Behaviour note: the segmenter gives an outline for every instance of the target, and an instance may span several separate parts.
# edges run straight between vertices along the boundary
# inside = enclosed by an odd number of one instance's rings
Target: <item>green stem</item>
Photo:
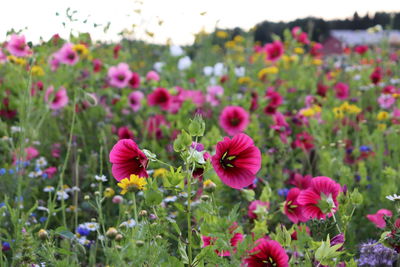
[[[134,212],[134,216],[136,224],[140,223],[138,221],[137,207],[136,200],[136,193],[134,192],[132,193],[132,197]]]
[[[339,233],[343,233],[342,232],[338,224],[334,213],[333,212],[331,213],[334,220],[337,228],[339,232]]]

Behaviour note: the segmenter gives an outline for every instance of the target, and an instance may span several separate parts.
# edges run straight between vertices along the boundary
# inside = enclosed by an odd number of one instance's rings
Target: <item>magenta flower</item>
[[[241,107],[239,106],[228,106],[223,109],[219,118],[219,124],[221,128],[225,130],[228,134],[232,136],[242,132],[245,131],[250,121],[249,120],[249,115],[247,111]]]
[[[230,240],[230,244],[233,249],[234,253],[236,251],[235,247],[236,248],[239,242],[242,242],[244,238],[244,235],[240,233],[235,233],[231,239]],[[211,246],[215,244],[217,238],[213,237],[206,236],[202,236],[201,238],[203,243],[202,246],[202,248],[209,246]],[[216,253],[220,256],[230,256],[231,254],[229,250],[226,251],[222,250],[224,251],[215,250]]]
[[[391,217],[392,215],[392,211],[385,209],[379,209],[376,214],[370,214],[366,215],[367,219],[376,225],[376,227],[380,228],[384,228],[386,227],[386,223],[384,219],[384,216]]]
[[[348,98],[350,94],[349,91],[349,86],[347,84],[340,82],[335,85],[334,89],[336,92],[336,98],[341,99],[339,100],[344,100]]]
[[[145,128],[148,136],[150,138],[154,138],[158,139],[163,138],[163,133],[161,127],[168,127],[169,125],[168,121],[167,121],[163,115],[159,114],[157,114],[149,117],[145,124]]]
[[[212,158],[212,164],[215,171],[222,181],[224,183],[230,187],[237,189],[241,189],[253,183],[257,173],[261,167],[261,152],[254,144],[253,140],[245,134],[241,133],[236,135],[231,140],[229,137],[225,137],[223,141],[218,142],[215,155]]]
[[[134,72],[132,72],[132,76],[130,80],[129,79],[129,84],[131,88],[136,89],[140,87],[140,75],[138,73]]]
[[[137,112],[141,107],[142,106],[141,102],[144,96],[144,94],[140,91],[135,91],[131,93],[130,93],[128,97],[129,104],[131,108],[134,112]]]
[[[109,68],[108,72],[109,84],[114,87],[119,88],[123,88],[128,86],[129,82],[133,75],[129,68],[129,65],[125,63],[120,63],[116,66],[113,66]]]
[[[257,200],[251,202],[248,208],[248,212],[247,214],[249,218],[253,219],[257,219],[257,214],[253,211],[256,211],[259,206],[263,206],[268,210],[270,206],[270,203],[268,202]]]
[[[281,41],[275,41],[272,43],[266,44],[265,46],[265,50],[267,54],[267,60],[274,62],[275,61],[279,60],[279,58],[283,55],[284,51],[284,49],[283,45]]]
[[[168,111],[170,107],[172,98],[170,94],[167,89],[163,88],[156,88],[154,91],[147,96],[148,105],[151,106],[158,106],[163,110]]]
[[[284,267],[288,267],[289,258],[285,250],[280,243],[274,240],[268,240],[264,238],[256,240],[256,245],[250,252],[248,257],[243,260],[244,266],[251,267],[261,267],[265,266]]]
[[[320,176],[312,179],[310,187],[308,189],[301,191],[297,198],[298,203],[303,206],[303,214],[305,218],[310,219],[310,218],[325,219],[327,214],[329,216],[336,211],[338,207],[338,203],[337,198],[341,190],[341,186],[330,178],[328,177]]]
[[[117,134],[118,132],[118,136],[119,140],[126,139],[134,139],[134,135],[132,131],[130,130],[128,126],[123,126],[119,128]]]
[[[313,137],[309,134],[306,132],[301,132],[303,133],[296,134],[296,139],[293,141],[292,146],[294,148],[300,148],[306,151],[309,151],[314,148]]]
[[[79,58],[79,57],[76,51],[74,50],[73,49],[73,44],[71,43],[67,43],[62,46],[62,47],[56,54],[56,56],[60,63],[62,63],[68,65],[74,65],[78,62]]]
[[[5,63],[7,61],[7,57],[4,52],[3,52],[1,48],[0,49],[0,64]]]
[[[29,47],[26,42],[25,37],[24,35],[19,36],[15,34],[14,33],[11,37],[11,38],[7,45],[7,50],[13,55],[17,57],[25,57],[31,54],[32,53]]]
[[[278,112],[275,112],[273,115],[274,124],[269,127],[279,133],[281,141],[286,144],[287,142],[287,137],[290,135],[291,131],[289,124],[286,121],[285,117],[282,113]]]
[[[308,220],[303,214],[303,206],[298,203],[297,199],[301,191],[300,189],[296,188],[292,188],[289,192],[286,199],[284,206],[284,213],[288,218],[291,221],[296,224],[300,222],[304,222]]]
[[[396,99],[392,96],[388,94],[381,94],[379,98],[378,97],[378,102],[381,108],[386,109],[388,109],[395,103]]]
[[[115,179],[119,181],[125,178],[129,178],[131,174],[135,174],[141,177],[149,177],[146,170],[148,162],[146,155],[142,152],[134,141],[130,139],[122,139],[117,142],[112,149],[109,156],[110,160],[112,164],[112,173]]]
[[[57,110],[61,109],[67,105],[69,100],[66,89],[64,87],[60,87],[60,89],[56,92],[55,93],[54,88],[55,87],[51,86],[46,90],[44,98],[45,102],[49,104],[50,109]]]
[[[49,61],[50,66],[51,70],[52,71],[54,72],[55,71],[59,68],[60,64],[60,59],[59,61],[57,53],[55,53],[51,55]]]
[[[159,74],[155,71],[149,71],[146,75],[146,80],[149,81],[154,81],[158,82],[160,79]]]

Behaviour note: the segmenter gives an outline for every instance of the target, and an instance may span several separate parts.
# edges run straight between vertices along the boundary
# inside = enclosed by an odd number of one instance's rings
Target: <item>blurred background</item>
[[[271,32],[280,35],[286,27],[301,26],[304,31],[308,32],[313,40],[322,42],[331,36],[331,30],[364,30],[378,24],[391,29],[400,29],[400,1],[396,0],[367,1],[361,0],[341,0],[331,1],[309,0],[298,1],[288,0],[273,1],[249,0],[245,1],[233,0],[165,0],[115,0],[111,1],[105,0],[68,0],[64,1],[40,0],[34,1],[22,0],[1,2],[0,36],[4,40],[10,31],[19,32],[25,34],[27,39],[35,43],[42,39],[47,41],[55,34],[59,34],[63,38],[67,38],[70,33],[75,34],[79,32],[90,32],[92,39],[104,41],[117,41],[123,37],[127,39],[144,40],[154,43],[161,44],[170,43],[180,45],[192,44],[195,39],[195,35],[200,32],[212,32],[216,29],[229,29],[239,32],[247,32],[263,43],[269,41]]]

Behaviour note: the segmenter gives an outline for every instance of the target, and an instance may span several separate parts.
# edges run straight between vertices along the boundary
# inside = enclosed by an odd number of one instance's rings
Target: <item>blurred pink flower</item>
[[[62,109],[63,107],[67,105],[69,100],[66,89],[64,87],[60,87],[60,89],[56,92],[55,93],[54,88],[55,87],[51,86],[46,90],[45,94],[44,99],[49,105],[51,109],[56,110]]]
[[[220,103],[220,97],[222,97],[224,92],[224,88],[221,86],[216,85],[214,86],[209,86],[207,89],[206,101],[212,106],[218,106]]]
[[[160,79],[159,74],[155,71],[149,71],[146,75],[146,80],[149,81],[154,81],[158,82]]]
[[[133,75],[129,68],[129,65],[126,63],[120,63],[116,66],[113,66],[109,68],[108,72],[109,84],[114,87],[119,88],[123,88],[128,86],[129,82]]]
[[[242,132],[245,131],[250,121],[249,117],[249,113],[246,110],[239,106],[228,106],[223,109],[219,118],[219,124],[222,129],[230,135],[232,136]]]
[[[68,65],[74,65],[78,62],[79,58],[79,57],[76,51],[73,50],[73,44],[71,43],[67,43],[62,46],[62,47],[56,54],[56,56],[60,63],[62,63]]]
[[[379,209],[376,214],[370,214],[366,215],[367,219],[376,225],[376,227],[381,228],[385,228],[386,224],[385,219],[384,221],[384,216],[391,217],[392,215],[392,211],[385,209]]]
[[[32,53],[29,47],[26,42],[25,37],[24,35],[19,36],[15,34],[14,33],[11,37],[11,38],[7,45],[7,50],[13,55],[19,57],[25,57]]]
[[[144,94],[140,91],[135,91],[131,93],[130,93],[128,97],[129,104],[131,108],[134,112],[136,112],[140,109],[142,105],[141,102],[144,96]]]

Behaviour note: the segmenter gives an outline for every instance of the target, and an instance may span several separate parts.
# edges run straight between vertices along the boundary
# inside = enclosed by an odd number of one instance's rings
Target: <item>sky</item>
[[[0,0],[0,42],[7,39],[6,34],[10,29],[22,30],[28,41],[38,42],[41,36],[45,40],[49,39],[53,34],[58,33],[64,38],[68,36],[70,32],[90,32],[93,39],[99,39],[105,41],[114,41],[120,38],[119,33],[125,29],[130,38],[145,39],[157,43],[165,43],[169,38],[173,44],[190,44],[194,39],[194,34],[203,29],[209,33],[217,26],[221,28],[232,28],[237,26],[247,30],[264,20],[277,21],[288,21],[309,16],[320,17],[327,19],[343,18],[350,17],[357,11],[359,15],[372,14],[378,11],[400,11],[400,0],[288,0],[145,0],[14,0],[10,1]],[[67,8],[78,11],[71,17],[75,20],[72,22],[67,19],[66,12]],[[104,33],[104,27],[110,22],[109,30]],[[94,28],[95,23],[102,26]],[[153,32],[154,36],[150,37]]]

